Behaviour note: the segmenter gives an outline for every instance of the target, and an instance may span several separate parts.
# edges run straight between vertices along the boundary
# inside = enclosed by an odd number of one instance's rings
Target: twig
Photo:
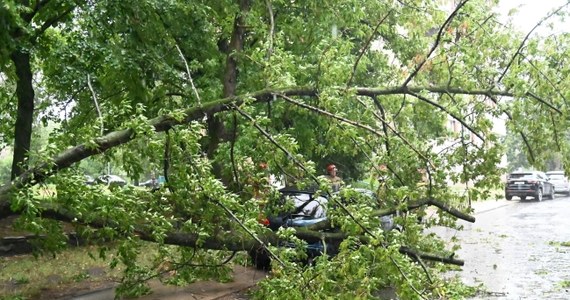
[[[443,32],[458,12],[469,0],[465,0],[458,4],[454,10],[448,17],[439,30],[435,41],[428,53],[416,67],[412,73],[407,78],[402,85],[403,87],[407,86],[410,81],[416,76],[419,71],[427,61],[439,45]]]
[[[551,17],[570,4],[570,2],[567,2],[567,3],[557,8],[557,9],[550,13],[545,17],[540,20],[527,34],[512,57],[500,76],[497,80],[494,86],[498,85],[504,77],[510,68],[515,59],[520,53],[526,42],[537,27],[538,28],[545,21]]]
[[[188,79],[191,85],[193,92],[194,92],[197,99],[198,106],[201,106],[201,100],[198,92],[193,82],[193,81],[189,67],[187,61],[182,52],[176,41],[175,42],[175,46],[178,51],[179,54],[185,65],[187,74],[188,75]]]
[[[267,62],[269,63],[273,50],[273,44],[274,30],[275,26],[274,19],[273,11],[272,7],[271,0],[266,0],[266,4],[268,12],[270,23],[270,28],[268,36],[269,44],[267,55]]]
[[[173,262],[173,264],[177,267],[173,268],[169,268],[159,272],[149,275],[143,279],[139,279],[133,282],[131,282],[127,285],[127,289],[129,289],[140,283],[147,282],[152,279],[156,278],[165,274],[173,271],[177,271],[185,267],[197,267],[214,268],[221,267],[225,265],[231,261],[234,257],[237,251],[232,251],[232,253],[230,256],[220,263],[211,265],[209,264],[194,264],[190,263],[194,256],[195,251],[191,258],[183,263],[179,263]],[[153,269],[157,269],[161,265],[153,266]]]
[[[529,152],[530,158],[530,162],[533,163],[535,162],[535,158],[534,153],[526,136],[522,131],[523,130],[517,130],[524,142],[526,147]],[[511,114],[507,111],[503,109],[501,109],[502,113],[505,114],[510,121],[514,121],[514,120]],[[498,105],[498,100],[491,95],[492,94],[487,94],[486,96],[497,105]]]
[[[287,96],[282,94],[277,94],[282,98],[288,102],[307,109],[312,111],[340,121],[365,130],[370,132],[378,136],[382,136],[382,133],[367,125],[362,124],[358,122],[345,118],[329,112],[313,106],[297,101]]]
[[[234,105],[233,108],[237,111],[243,116],[250,120],[255,128],[263,135],[273,144],[282,151],[298,166],[308,175],[310,176],[315,183],[320,184],[318,178],[310,173],[300,161],[290,152],[286,149],[274,139],[271,135],[258,125],[252,117],[238,107]],[[331,199],[344,210],[351,219],[366,233],[373,237],[376,237],[369,229],[364,226],[353,216],[343,203],[338,201],[327,191],[328,196]]]
[[[165,176],[165,181],[170,192],[174,194],[174,189],[172,185],[170,184],[169,179],[170,158],[171,148],[171,142],[170,131],[168,130],[167,129],[166,134],[164,150],[163,172],[163,174],[164,178]],[[157,181],[157,186],[153,187],[153,189],[157,189],[159,183]]]
[[[237,171],[235,159],[235,144],[237,137],[237,117],[235,111],[234,111],[232,115],[233,119],[233,126],[232,137],[230,145],[230,157],[232,165],[232,169],[234,177],[235,182],[239,191],[241,188]]]
[[[420,265],[424,271],[424,274],[425,272],[427,278],[431,285],[432,283],[433,285],[433,281],[430,274],[429,273],[427,267],[424,263],[422,259],[419,254],[415,253],[413,253],[414,257],[413,255],[414,258]]]
[[[525,93],[539,102],[542,103],[558,113],[558,114],[562,115],[563,114],[561,110],[557,108],[550,103],[531,92],[529,92]]]
[[[372,33],[368,38],[366,42],[363,47],[362,47],[358,57],[353,66],[351,74],[348,81],[347,82],[346,87],[348,88],[352,82],[353,79],[355,75],[357,67],[362,57],[368,48],[370,44],[376,35],[376,32],[377,34],[379,28],[390,15],[394,9],[390,9],[387,13],[378,23],[374,29]]]
[[[474,134],[484,142],[485,141],[484,137],[477,132],[462,119],[439,104],[434,102],[423,96],[422,95],[411,92],[410,91],[409,95],[413,96],[418,99],[438,108],[453,118],[458,121],[466,128],[471,132]]]
[[[543,77],[564,101],[564,102],[568,107],[568,102],[566,98],[563,93],[562,93],[560,88],[556,86],[544,72],[535,65],[529,57],[525,56],[524,55],[524,59],[528,61],[531,66]]]
[[[551,119],[553,131],[554,131],[555,142],[557,146],[558,151],[562,151],[561,145],[559,139],[558,132],[552,112],[549,113]]]
[[[392,256],[390,256],[390,259],[392,262],[396,267],[400,273],[408,283],[413,290],[423,299],[427,299],[420,291],[415,288],[415,287],[408,278]]]
[[[241,222],[233,212],[223,204],[216,199],[213,199],[209,197],[206,197],[211,201],[212,201],[224,209],[231,217],[235,221],[253,238],[268,252],[270,256],[278,262],[284,267],[286,266],[284,262],[275,254],[274,254],[262,240],[257,237],[257,235],[247,228],[243,222]]]
[[[100,127],[100,134],[103,135],[104,131],[104,122],[102,114],[98,103],[96,94],[91,84],[91,81],[89,73],[87,76],[87,83],[92,95],[92,98],[95,104],[96,109],[97,111],[101,126]]]
[[[384,135],[369,126],[341,117],[324,110],[299,102],[283,94],[277,94],[282,98],[288,102],[292,103],[299,106],[324,115],[354,126],[368,131],[380,137]],[[382,122],[386,123],[388,128],[393,131],[396,136],[397,136],[409,147],[425,161],[431,164],[427,157],[418,150],[398,132],[390,126],[388,124],[386,121],[377,116]],[[357,101],[360,101],[357,97]]]
[[[387,154],[390,158],[391,154],[389,141],[388,134],[388,130],[387,126],[385,122],[382,122],[382,126],[385,137],[384,142]],[[372,98],[375,104],[380,111],[381,115],[382,115],[382,119],[386,120],[386,114],[384,108],[376,96],[372,97]]]

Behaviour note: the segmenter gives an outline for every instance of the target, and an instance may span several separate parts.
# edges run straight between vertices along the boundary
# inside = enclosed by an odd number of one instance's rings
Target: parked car
[[[280,190],[282,200],[289,199],[293,200],[294,204],[294,208],[289,211],[270,216],[260,222],[274,231],[284,227],[307,227],[327,219],[326,211],[328,199],[324,196],[320,195],[316,195],[311,191],[304,191],[293,188],[284,188]],[[331,256],[338,254],[338,244],[330,243],[325,243],[321,240],[309,242],[305,249],[307,256],[307,262],[325,253]],[[257,269],[269,270],[271,260],[269,254],[262,247],[257,249],[253,249],[248,253]],[[385,231],[387,231],[395,228],[392,216],[382,216],[379,223]],[[376,203],[375,198],[375,194],[371,191],[364,189],[354,189],[361,196],[369,198],[372,203]],[[295,247],[295,245],[284,241],[279,247]],[[342,199],[345,203],[351,199]]]
[[[138,186],[150,188],[154,190],[155,189],[157,189],[162,185],[166,183],[166,180],[164,176],[158,176],[158,178],[154,178],[154,177],[148,180],[141,182],[140,182]]]
[[[522,201],[528,197],[532,197],[538,201],[542,201],[544,195],[545,196],[553,200],[556,191],[554,186],[548,177],[544,172],[536,171],[520,171],[511,173],[507,177],[507,182],[505,188],[505,199],[510,200],[515,196],[519,197]]]
[[[111,174],[108,175],[102,175],[97,178],[97,182],[103,184],[110,186],[125,186],[128,182],[119,176],[115,175],[109,175]]]
[[[562,193],[566,195],[570,195],[570,185],[569,181],[564,172],[565,171],[547,171],[546,174],[550,180],[550,182],[554,185],[556,193]]]
[[[154,178],[147,180],[139,183],[139,186],[144,187],[153,188],[157,188],[159,185],[158,180],[157,180]]]

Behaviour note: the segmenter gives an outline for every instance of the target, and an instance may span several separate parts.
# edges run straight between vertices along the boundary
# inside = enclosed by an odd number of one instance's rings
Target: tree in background
[[[512,135],[520,136],[530,165],[541,166],[547,149],[556,149],[565,161],[568,152],[566,107],[569,39],[567,33],[538,39],[531,32],[524,36],[498,21],[489,1],[461,1],[449,12],[435,1],[257,1],[135,1],[9,0],[0,6],[0,104],[2,117],[0,145],[12,145],[14,153],[11,171],[12,183],[0,187],[0,218],[19,214],[22,229],[48,236],[42,249],[57,252],[65,245],[60,221],[72,222],[79,232],[96,231],[99,237],[117,240],[118,246],[111,265],[124,264],[125,278],[118,292],[134,295],[146,292],[144,280],[159,271],[157,266],[138,265],[136,258],[144,248],[158,248],[156,261],[170,261],[178,267],[175,282],[228,276],[230,267],[218,263],[228,251],[250,250],[261,246],[275,254],[273,275],[260,285],[258,297],[310,298],[314,295],[367,298],[378,288],[392,286],[402,299],[441,298],[455,290],[453,282],[435,276],[446,267],[440,264],[423,264],[421,253],[431,252],[442,256],[441,261],[455,262],[441,240],[421,233],[435,221],[416,224],[415,207],[435,204],[442,210],[438,222],[452,227],[457,217],[473,219],[450,209],[447,204],[465,201],[445,188],[449,177],[458,182],[474,181],[479,197],[498,184],[502,171],[496,167],[505,149],[492,130],[492,118],[506,115]],[[318,225],[325,229],[333,224],[342,232],[332,236],[317,230],[286,230],[278,236],[257,223],[259,207],[250,179],[268,175],[254,168],[263,161],[270,172],[298,185],[317,185],[327,163],[339,165],[344,181],[366,178],[380,165],[387,166],[392,207],[380,212],[370,204],[358,208],[333,205],[328,212],[331,222]],[[160,170],[167,183],[156,192],[125,187],[109,193],[98,186],[84,186],[80,161],[97,157],[120,166],[131,178],[142,178],[151,170]],[[341,243],[340,254],[329,260],[318,260],[315,267],[299,267],[287,249],[271,248],[279,238],[297,242],[316,237]],[[396,210],[395,206],[410,213],[396,220],[408,229],[399,234],[386,234],[368,222]],[[39,121],[58,123],[42,151],[30,151]],[[58,191],[53,197],[38,196],[33,185],[48,183]],[[445,128],[450,118],[462,127],[460,135]],[[566,13],[566,5],[547,16],[538,25]],[[460,140],[437,152],[432,150],[452,139]]]

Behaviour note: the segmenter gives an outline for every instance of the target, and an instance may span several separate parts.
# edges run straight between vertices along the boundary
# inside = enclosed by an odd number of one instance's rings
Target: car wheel
[[[526,200],[526,196],[521,196],[520,199],[521,201],[525,201]]]
[[[512,196],[511,195],[507,195],[505,196],[506,200],[510,200],[508,201],[512,200]]]
[[[556,191],[554,187],[552,187],[551,192],[550,199],[552,200],[556,199],[555,198]]]
[[[543,199],[543,194],[542,189],[538,189],[538,190],[535,196],[535,200],[538,200],[536,201],[541,202]]]

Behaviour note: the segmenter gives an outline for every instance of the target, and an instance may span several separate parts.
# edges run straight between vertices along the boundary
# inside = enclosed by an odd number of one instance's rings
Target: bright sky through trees
[[[501,0],[498,9],[506,23],[509,18],[516,28],[525,34],[529,32],[538,22],[552,11],[563,5],[568,1],[564,0],[549,0],[545,1],[531,0]],[[536,30],[536,32],[542,35],[559,32],[566,31],[568,27],[568,22],[555,17],[552,21],[555,28],[551,29],[545,24]],[[509,12],[513,12],[514,13],[509,16]]]

